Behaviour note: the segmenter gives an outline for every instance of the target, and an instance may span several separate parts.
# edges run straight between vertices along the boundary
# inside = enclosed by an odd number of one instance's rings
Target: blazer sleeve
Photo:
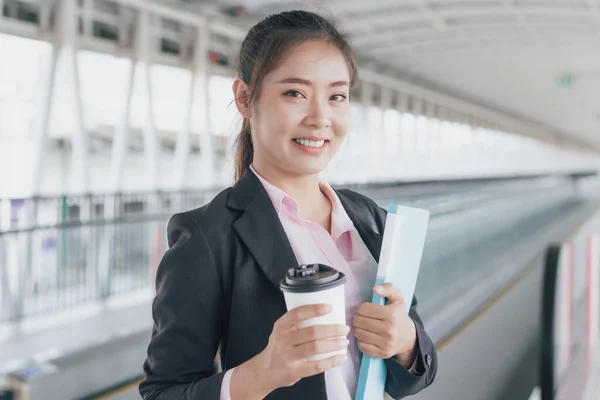
[[[398,400],[417,393],[433,383],[437,370],[437,356],[435,348],[431,340],[425,331],[422,321],[417,311],[418,299],[414,297],[409,311],[409,315],[414,322],[417,333],[417,349],[416,370],[414,374],[410,372],[399,363],[393,357],[385,360],[387,371],[385,391],[394,399]]]
[[[417,343],[418,349],[416,370],[415,374],[411,373],[393,358],[387,359],[385,361],[387,369],[386,384],[385,390],[393,399],[398,400],[417,393],[432,384],[435,378],[437,371],[438,359],[434,344],[426,332],[422,320],[417,311],[418,301],[414,295],[412,301],[409,311],[409,315],[414,322],[417,333]],[[374,218],[379,231],[383,233],[387,212],[384,208],[380,207],[372,200],[362,194],[358,194],[362,199]]]
[[[162,258],[157,271],[156,282],[156,295],[153,301],[152,310],[154,325],[143,368],[146,376],[138,388],[143,400],[219,400],[222,381],[224,373],[214,374],[214,360],[223,331],[224,299],[221,280],[205,236],[199,224],[187,214],[176,214],[170,220],[167,228],[169,249]]]

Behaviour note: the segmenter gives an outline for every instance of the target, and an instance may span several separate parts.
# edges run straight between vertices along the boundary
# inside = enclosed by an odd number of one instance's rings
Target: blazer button
[[[429,368],[431,366],[432,358],[430,354],[427,354],[425,360],[426,362],[426,366]]]

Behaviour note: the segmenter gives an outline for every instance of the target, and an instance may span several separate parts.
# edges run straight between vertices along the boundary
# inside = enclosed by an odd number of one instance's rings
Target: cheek
[[[280,134],[284,134],[295,127],[303,118],[303,114],[300,108],[285,101],[285,99],[269,98],[268,100],[261,103],[260,112],[258,116],[260,120],[260,126],[271,134],[275,135]]]
[[[345,137],[350,129],[350,125],[351,121],[350,116],[349,109],[347,110],[340,110],[340,112],[336,114],[333,120],[333,130],[336,137],[341,138]]]

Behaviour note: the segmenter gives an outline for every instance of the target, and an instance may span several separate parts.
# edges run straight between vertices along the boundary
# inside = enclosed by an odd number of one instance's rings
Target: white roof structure
[[[266,14],[296,7],[314,10],[328,10],[352,36],[355,50],[366,60],[371,60],[407,81],[413,82],[518,116],[574,138],[600,142],[600,0],[369,0],[272,1],[266,0],[211,1],[181,0],[186,4],[197,9],[214,9],[217,3],[239,4],[252,13]]]
[[[229,66],[234,63],[239,42],[251,25],[267,14],[293,8],[309,9],[332,15],[351,36],[362,65],[363,79],[459,114],[466,120],[484,120],[492,126],[507,125],[507,130],[556,142],[576,144],[580,147],[600,149],[600,0],[354,0],[281,1],[267,0],[78,0],[76,5],[80,21],[78,47],[119,54],[132,54],[135,47],[135,27],[141,9],[149,12],[153,49],[150,54],[154,62],[183,66],[192,64],[194,31],[199,26],[209,24],[211,33],[211,48],[227,56]],[[4,17],[0,21],[0,31],[52,41],[57,37],[56,10],[59,0],[1,0]]]

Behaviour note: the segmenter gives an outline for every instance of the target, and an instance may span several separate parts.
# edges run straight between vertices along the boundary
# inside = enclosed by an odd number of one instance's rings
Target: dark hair
[[[249,93],[247,100],[248,104],[254,103],[259,97],[261,85],[266,75],[276,67],[286,52],[294,45],[299,45],[308,40],[320,40],[327,41],[341,51],[347,63],[350,74],[350,87],[355,83],[357,76],[357,70],[355,58],[346,37],[338,31],[332,22],[317,14],[305,11],[295,10],[271,15],[252,27],[242,43],[239,57],[238,76],[248,85]],[[244,118],[241,131],[236,141],[235,180],[236,182],[252,162],[254,151],[249,120]]]

